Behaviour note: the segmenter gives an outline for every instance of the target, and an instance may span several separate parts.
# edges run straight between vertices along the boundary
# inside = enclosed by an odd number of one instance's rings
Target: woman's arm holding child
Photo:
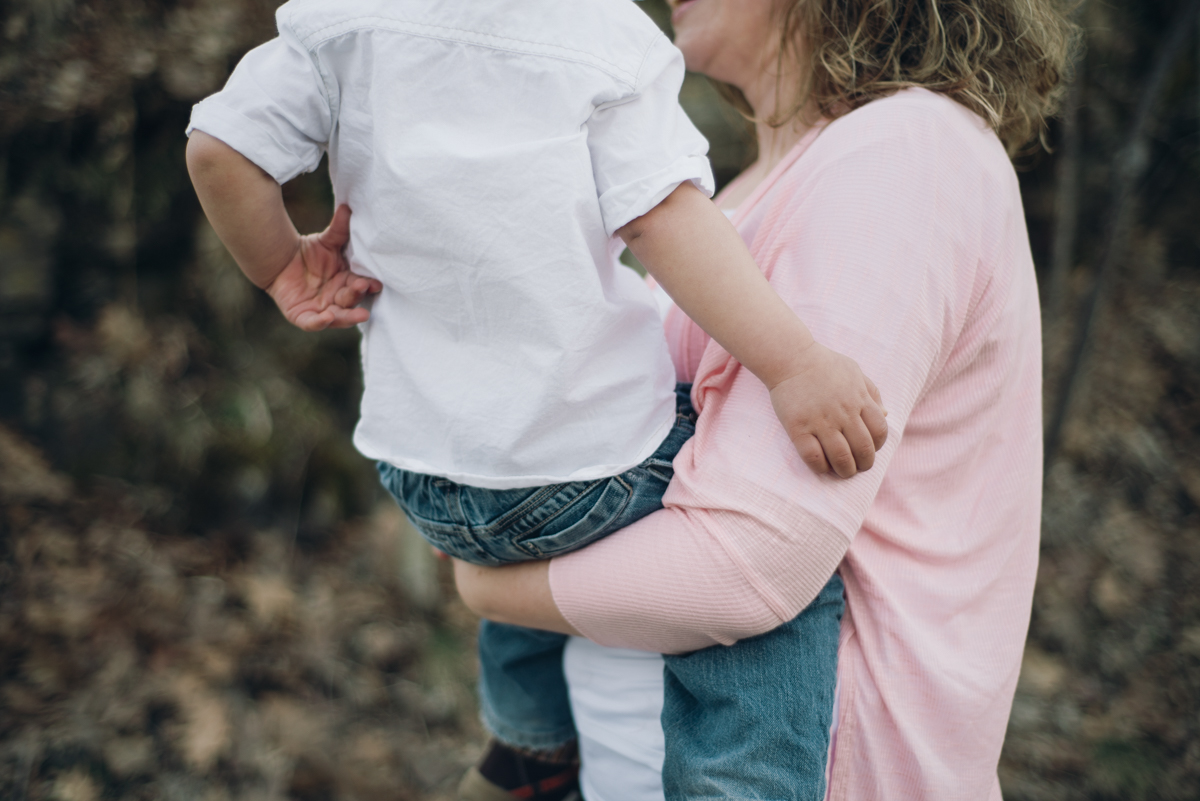
[[[368,319],[369,310],[356,307],[366,296],[381,291],[380,282],[352,274],[342,252],[349,238],[349,207],[339,206],[329,227],[320,234],[301,236],[296,230],[284,206],[280,186],[266,172],[220,140],[198,130],[191,134],[187,149],[187,167],[204,211],[218,236],[249,279],[270,294],[288,320],[300,328],[310,331],[353,326]]]
[[[872,466],[876,450],[886,442],[887,426],[879,392],[853,360],[816,343],[807,327],[768,284],[733,225],[700,191],[687,181],[653,209],[616,231],[633,253],[678,304],[680,308],[768,387],[776,413],[804,462],[818,474],[832,470],[845,479]]]

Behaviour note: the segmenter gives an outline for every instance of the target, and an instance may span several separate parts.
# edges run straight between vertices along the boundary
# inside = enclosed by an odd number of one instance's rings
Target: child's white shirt
[[[279,37],[246,54],[224,89],[194,107],[190,127],[223,140],[282,183],[315,167],[328,150],[335,198],[353,209],[348,257],[353,271],[384,283],[361,333],[365,391],[354,441],[361,453],[399,467],[477,486],[501,489],[607,477],[638,464],[654,452],[674,423],[674,374],[655,303],[641,278],[617,262],[614,231],[650,210],[684,180],[713,193],[706,143],[677,103],[684,70],[681,54],[630,0],[490,0],[481,3],[426,0],[291,0],[277,11]]]

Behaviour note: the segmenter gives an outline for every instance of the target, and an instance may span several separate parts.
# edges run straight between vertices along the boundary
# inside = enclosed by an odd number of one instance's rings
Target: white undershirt
[[[582,792],[587,801],[664,801],[661,773],[664,756],[664,736],[660,718],[663,704],[663,659],[660,654],[604,647],[584,638],[574,637],[568,641],[564,654],[564,667],[578,735],[582,766],[580,778]]]

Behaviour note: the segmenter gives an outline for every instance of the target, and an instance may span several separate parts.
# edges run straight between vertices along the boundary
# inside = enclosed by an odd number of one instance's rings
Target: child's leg
[[[548,558],[580,548],[630,524],[661,507],[661,499],[673,474],[672,460],[694,431],[695,414],[690,403],[688,384],[677,389],[677,416],[674,428],[653,455],[635,468],[607,479],[512,490],[492,490],[457,484],[444,479],[405,471],[383,463],[378,466],[382,481],[426,540],[451,556],[476,564],[496,565]],[[535,630],[485,623],[481,627],[479,643],[481,704],[485,723],[501,742],[526,749],[546,741],[552,749],[570,715],[565,703],[566,694],[561,661],[563,639]]]
[[[842,578],[835,574],[816,599],[794,620],[762,636],[744,640],[729,647],[715,646],[685,655],[665,656],[663,725],[666,751],[662,774],[666,801],[709,799],[759,799],[775,801],[822,801],[825,796],[825,773],[836,678],[838,640],[844,603]]]
[[[566,640],[565,635],[482,620],[478,640],[480,665],[479,692],[482,718],[487,728],[502,742],[526,749],[550,751],[560,748],[576,737],[562,665],[563,650]]]

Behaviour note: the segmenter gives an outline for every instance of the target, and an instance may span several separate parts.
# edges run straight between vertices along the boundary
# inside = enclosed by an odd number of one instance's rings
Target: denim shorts
[[[596,480],[571,482],[538,487],[498,490],[462,485],[444,478],[407,471],[380,461],[377,466],[382,482],[420,533],[439,550],[469,563],[490,566],[545,559],[577,550],[630,524],[661,507],[661,499],[673,475],[673,459],[695,430],[696,414],[690,402],[690,384],[678,384],[676,390],[677,411],[674,426],[654,454],[640,464],[616,476]]]
[[[835,574],[817,599],[795,619],[762,636],[664,659],[664,743],[663,784],[666,801],[699,801],[703,799],[790,799],[818,801],[824,797],[824,773],[836,676],[839,623],[843,608],[841,579]],[[585,546],[657,509],[673,474],[673,458],[693,434],[696,417],[690,402],[690,384],[677,387],[677,417],[672,431],[653,455],[637,467],[608,479],[513,490],[480,489],[379,464],[380,478],[424,537],[444,552],[476,564],[493,565],[547,558]],[[562,663],[564,635],[483,620],[479,634],[479,695],[484,726],[502,741],[517,747],[552,750],[576,736]]]

